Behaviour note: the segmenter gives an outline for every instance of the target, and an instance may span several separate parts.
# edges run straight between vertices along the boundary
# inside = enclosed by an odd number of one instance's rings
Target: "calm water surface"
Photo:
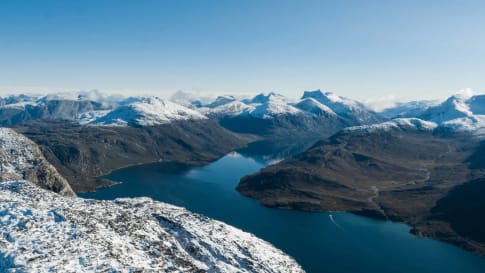
[[[261,160],[256,161],[238,153],[232,153],[209,165],[202,167],[193,167],[180,164],[161,163],[132,167],[113,172],[107,178],[123,183],[118,185],[92,193],[78,194],[83,197],[101,199],[113,199],[119,197],[129,197],[148,196],[161,201],[184,207],[190,210],[222,221],[252,233],[265,240],[270,242],[295,258],[308,273],[331,272],[381,272],[386,273],[411,272],[416,273],[420,272],[481,273],[485,272],[485,259],[445,243],[416,237],[410,234],[408,225],[375,220],[346,213],[312,213],[266,208],[251,199],[239,195],[235,188],[240,178],[245,175],[256,172],[266,164]]]

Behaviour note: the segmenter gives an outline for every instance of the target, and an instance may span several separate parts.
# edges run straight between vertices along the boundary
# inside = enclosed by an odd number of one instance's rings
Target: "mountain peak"
[[[93,123],[101,125],[122,126],[130,125],[149,126],[168,123],[178,120],[195,120],[204,119],[208,118],[196,111],[175,103],[164,100],[158,97],[150,96],[152,97],[138,97],[128,98],[124,103],[124,105],[117,108],[110,112],[106,115],[95,120]]]
[[[251,103],[266,103],[270,101],[286,101],[289,99],[284,96],[280,94],[274,92],[270,92],[266,95],[263,93],[261,93],[257,95],[250,100]]]

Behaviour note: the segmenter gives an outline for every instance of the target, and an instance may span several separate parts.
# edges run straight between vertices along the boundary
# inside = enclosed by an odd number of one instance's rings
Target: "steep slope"
[[[28,179],[41,187],[64,195],[71,196],[75,195],[68,183],[44,157],[36,144],[24,136],[8,128],[0,128],[0,182],[5,181],[21,179]]]
[[[150,126],[169,123],[173,121],[188,120],[202,120],[208,118],[198,112],[172,102],[166,101],[156,97],[148,97],[146,98],[132,98],[127,100],[127,103],[123,104],[107,114],[94,120],[91,124],[95,125],[114,126]]]
[[[348,211],[369,216],[405,222],[415,227],[414,232],[451,242],[485,254],[485,244],[478,243],[472,238],[463,236],[451,229],[443,221],[430,223],[431,208],[454,187],[485,174],[483,169],[472,169],[467,159],[471,157],[479,146],[479,140],[468,134],[445,134],[441,135],[437,124],[416,119],[400,119],[375,125],[351,127],[325,140],[318,143],[308,150],[289,159],[263,169],[259,173],[242,178],[237,188],[242,194],[255,198],[264,205],[315,211]]]
[[[14,128],[19,132],[23,133],[38,144],[46,157],[69,182],[75,191],[90,191],[100,187],[110,185],[111,182],[96,178],[115,169],[132,165],[162,161],[168,161],[199,165],[210,162],[237,148],[244,146],[248,141],[231,133],[210,120],[177,121],[162,125],[137,127],[125,126],[81,126],[61,121],[37,121],[20,125]]]
[[[181,272],[303,272],[300,266],[291,258],[269,244],[252,235],[222,223],[203,216],[191,213],[184,209],[145,198],[129,199],[118,199],[114,201],[99,201],[76,198],[66,198],[41,189],[25,181],[14,181],[0,184],[0,208],[2,219],[0,223],[0,231],[3,235],[0,239],[0,271],[5,272]]]

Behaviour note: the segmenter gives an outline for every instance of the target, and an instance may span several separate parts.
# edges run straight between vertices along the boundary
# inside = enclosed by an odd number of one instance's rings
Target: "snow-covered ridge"
[[[416,118],[397,118],[399,119],[394,119],[390,121],[385,122],[376,124],[359,126],[355,126],[344,129],[344,132],[366,132],[389,131],[395,129],[406,130],[427,131],[431,131],[435,130],[438,126],[438,124],[434,122],[427,121]]]
[[[22,179],[28,179],[33,181],[41,187],[48,189],[55,190],[62,194],[71,196],[75,195],[68,183],[44,157],[38,147],[33,141],[9,128],[0,128],[0,182],[4,181]]]
[[[196,120],[207,119],[207,117],[196,111],[172,102],[156,97],[142,97],[138,98],[129,98],[118,107],[105,115],[95,119],[90,124],[96,125],[113,126],[125,126],[129,125],[150,126],[169,123],[172,121],[185,120]]]
[[[424,119],[438,123],[442,128],[456,132],[471,132],[477,135],[484,135],[485,131],[485,95],[472,96],[460,95],[454,95],[449,98],[440,104],[434,106],[427,109],[420,117]]]
[[[423,100],[421,101],[397,102],[394,106],[384,109],[378,113],[382,116],[389,119],[396,118],[403,118],[418,117],[429,108],[436,105],[441,102],[434,100]]]
[[[250,234],[225,224],[171,205],[154,201],[148,198],[120,199],[113,201],[102,201],[77,198],[67,198],[39,188],[29,182],[23,181],[13,181],[0,184],[0,271],[5,272],[197,272],[303,272],[300,266],[291,258],[269,244]]]
[[[338,96],[332,93],[323,93],[319,90],[314,91],[306,91],[301,99],[295,100],[273,92],[266,94],[262,93],[250,98],[238,100],[233,97],[218,97],[214,102],[198,107],[194,105],[198,111],[208,116],[249,117],[260,119],[269,119],[280,116],[296,116],[303,115],[311,117],[320,116],[338,118],[339,115],[354,123],[371,123],[374,121],[379,120],[375,114],[364,106],[356,101]]]

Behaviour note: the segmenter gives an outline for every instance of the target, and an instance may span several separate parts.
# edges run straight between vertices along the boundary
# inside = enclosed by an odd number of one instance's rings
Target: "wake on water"
[[[334,225],[338,228],[342,230],[344,230],[335,220],[332,214],[329,214],[329,218]]]

